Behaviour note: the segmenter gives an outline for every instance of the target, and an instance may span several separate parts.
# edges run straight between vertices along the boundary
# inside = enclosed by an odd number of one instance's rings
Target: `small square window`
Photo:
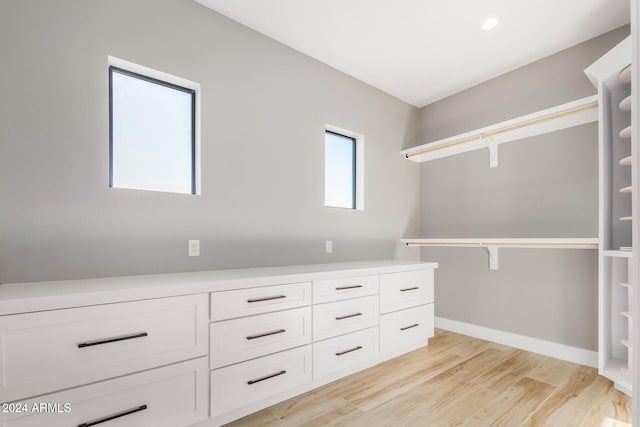
[[[110,187],[178,193],[196,194],[196,90],[115,66],[109,66],[110,112]]]
[[[357,206],[357,174],[358,156],[357,152],[358,142],[356,137],[332,131],[333,130],[325,130],[325,207],[332,207],[352,209],[361,208]]]

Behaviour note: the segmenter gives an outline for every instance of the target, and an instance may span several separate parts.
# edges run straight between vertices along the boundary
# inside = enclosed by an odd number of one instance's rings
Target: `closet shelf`
[[[625,166],[629,166],[632,164],[632,160],[631,156],[627,156],[629,157],[622,158],[619,162],[620,165]]]
[[[632,258],[632,254],[634,254],[630,251],[616,250],[607,250],[603,251],[603,256],[622,258]]]
[[[598,99],[595,95],[499,123],[475,130],[401,151],[405,158],[417,162],[423,162],[485,148],[489,149],[491,167],[497,166],[497,145],[588,123],[598,121]]]
[[[629,186],[627,187],[622,188],[618,191],[621,193],[631,193],[632,191],[632,186]]]
[[[620,72],[618,78],[619,82],[625,84],[629,84],[631,81],[632,74],[631,65],[629,65]]]
[[[621,339],[620,341],[622,345],[628,348],[630,348],[630,344],[629,339]]]
[[[624,217],[620,217],[619,220],[624,221],[632,221],[632,216],[628,216]]]
[[[620,313],[623,317],[628,318],[630,318],[631,317],[629,312],[627,311],[621,311]]]
[[[632,135],[632,130],[631,126],[628,126],[620,131],[619,133],[619,137],[625,139],[630,139]]]
[[[599,238],[471,238],[467,239],[463,238],[450,238],[448,239],[403,239],[402,242],[409,246],[457,247],[487,247],[510,248],[537,248],[582,249],[597,249],[599,244]]]
[[[629,95],[620,102],[619,106],[620,110],[625,111],[631,111],[632,106],[631,103],[631,95]]]
[[[618,284],[622,287],[629,288],[631,287],[630,284],[626,283],[622,282],[624,283],[620,283]]]

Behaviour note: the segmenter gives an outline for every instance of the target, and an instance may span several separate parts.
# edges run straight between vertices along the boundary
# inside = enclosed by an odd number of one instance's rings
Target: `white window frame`
[[[194,152],[195,157],[194,166],[195,189],[191,195],[201,195],[201,158],[202,153],[201,148],[201,88],[200,84],[177,76],[173,75],[112,56],[108,56],[108,67],[112,66],[118,68],[138,74],[186,88],[194,91],[195,97],[194,126],[195,151]],[[160,190],[140,190],[143,191],[152,191],[165,192]],[[109,162],[113,161],[110,157]]]
[[[355,208],[350,210],[360,211],[364,210],[364,178],[365,174],[364,167],[364,135],[342,128],[325,123],[323,135],[323,144],[325,140],[325,132],[327,131],[355,139],[355,169],[356,167],[355,176]],[[328,206],[323,205],[327,208],[336,208]],[[337,208],[341,210],[346,208]]]

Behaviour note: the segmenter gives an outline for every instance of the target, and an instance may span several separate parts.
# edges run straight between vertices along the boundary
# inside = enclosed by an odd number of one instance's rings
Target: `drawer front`
[[[378,295],[318,305],[313,307],[313,337],[314,341],[321,340],[362,329],[378,325],[379,309],[378,304]]]
[[[379,283],[379,279],[376,274],[371,276],[365,276],[337,279],[317,281],[313,281],[313,303],[321,303],[342,300],[346,299],[378,294]]]
[[[375,327],[345,335],[321,342],[313,344],[314,372],[314,379],[321,378],[327,375],[349,368],[356,366],[362,363],[377,358],[379,353],[378,342],[379,329]]]
[[[32,313],[0,317],[0,380],[0,403],[80,385],[166,364],[207,355],[207,294],[196,295]]]
[[[380,353],[384,354],[393,352],[409,346],[421,343],[427,346],[427,340],[434,336],[434,304],[428,304],[421,306],[415,307],[392,313],[381,315],[380,320]]]
[[[210,346],[211,368],[216,368],[262,356],[295,347],[311,343],[311,306],[295,309],[260,315],[214,323],[210,324]]]
[[[102,425],[107,426],[115,425],[123,427],[177,427],[188,426],[207,418],[208,413],[207,366],[207,357],[202,358],[98,383],[97,383],[17,403],[28,412],[0,414],[0,427],[58,427]],[[34,408],[40,408],[40,404],[49,404],[48,412],[37,412]]]
[[[311,305],[311,282],[270,286],[211,293],[211,320],[222,320],[241,317],[299,307]]]
[[[273,395],[301,385],[311,381],[312,375],[311,345],[302,347],[219,369],[212,371],[210,375],[211,399],[211,416],[213,417],[250,404]]]
[[[384,274],[380,275],[380,307],[381,313],[385,313],[434,302],[434,287],[433,270],[420,270],[407,272]]]

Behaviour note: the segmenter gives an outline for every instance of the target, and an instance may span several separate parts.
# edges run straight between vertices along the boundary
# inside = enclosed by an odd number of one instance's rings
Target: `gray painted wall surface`
[[[125,0],[95,1],[3,0],[0,4],[0,206],[0,283],[104,276],[418,256],[418,251],[401,248],[399,238],[419,233],[419,166],[401,159],[400,148],[417,144],[419,110],[219,15],[189,0]],[[107,54],[201,83],[202,91],[202,193],[199,197],[108,188],[108,99]],[[365,135],[365,211],[324,208],[324,123],[352,130]],[[201,257],[187,258],[187,239],[201,239]],[[334,254],[324,254],[324,240],[334,240]]]
[[[499,146],[499,168],[489,169],[487,151],[476,151],[421,164],[421,235],[432,237],[598,237],[598,156],[596,123]],[[591,350],[597,350],[597,254],[595,250],[542,250],[504,249],[499,251],[499,271],[489,270],[486,251],[478,249],[422,248],[421,259],[441,262],[436,275],[436,315],[442,317]],[[595,89],[581,71],[629,34],[629,27],[623,27],[432,104],[421,109],[421,139],[426,142],[457,134],[594,94]]]

